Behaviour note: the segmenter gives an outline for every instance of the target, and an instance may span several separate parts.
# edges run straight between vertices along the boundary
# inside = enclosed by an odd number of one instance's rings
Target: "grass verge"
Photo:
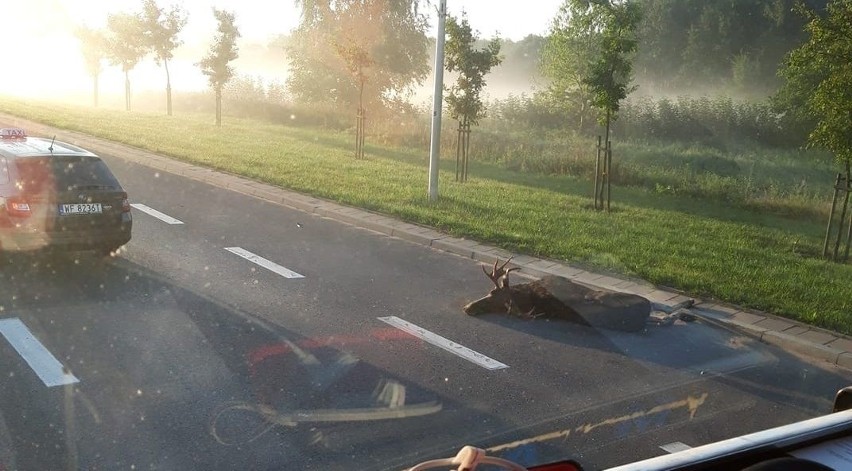
[[[440,202],[431,205],[426,198],[426,156],[409,150],[368,145],[368,159],[354,161],[348,134],[304,128],[292,128],[244,119],[227,119],[221,129],[212,125],[210,115],[168,116],[71,107],[0,98],[0,111],[52,125],[122,142],[188,161],[347,204],[383,212],[408,221],[434,226],[456,236],[468,237],[526,253],[611,270],[693,293],[763,310],[848,334],[852,333],[852,266],[827,263],[813,256],[820,251],[823,227],[815,222],[782,217],[688,197],[656,193],[638,188],[614,188],[615,211],[607,215],[590,209],[589,183],[572,178],[518,173],[482,162],[471,167],[473,177],[466,185],[453,182],[453,161],[442,161]]]

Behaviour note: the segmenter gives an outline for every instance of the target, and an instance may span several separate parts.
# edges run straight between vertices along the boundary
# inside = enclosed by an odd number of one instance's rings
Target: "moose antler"
[[[490,275],[486,270],[485,266],[481,264],[481,267],[486,276],[491,280],[498,289],[509,288],[508,276],[512,271],[519,270],[519,267],[514,267],[507,269],[505,268],[513,258],[511,257],[498,267],[499,260],[495,261]]]

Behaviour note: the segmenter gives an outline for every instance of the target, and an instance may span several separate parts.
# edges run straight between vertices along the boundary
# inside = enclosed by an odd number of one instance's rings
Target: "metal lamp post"
[[[436,44],[434,90],[431,129],[431,136],[428,189],[429,201],[437,201],[438,195],[439,159],[440,155],[443,84],[445,38],[446,6],[446,0],[440,0],[438,16],[438,28]]]

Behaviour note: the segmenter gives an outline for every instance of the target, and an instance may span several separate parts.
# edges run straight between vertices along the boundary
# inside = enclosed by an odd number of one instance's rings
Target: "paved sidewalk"
[[[116,156],[136,163],[211,184],[299,210],[335,220],[489,264],[514,257],[510,265],[521,267],[521,273],[534,277],[558,275],[589,286],[632,293],[643,296],[655,303],[671,306],[692,299],[696,302],[690,311],[703,321],[736,331],[791,351],[817,358],[842,367],[852,369],[852,338],[766,313],[750,310],[719,302],[691,298],[675,291],[639,280],[632,280],[590,271],[560,262],[510,252],[471,240],[456,238],[427,227],[404,222],[379,214],[316,198],[238,176],[174,160],[158,154],[76,132],[59,129],[0,113],[0,123],[24,128],[32,135],[56,135],[57,139],[78,145],[100,154]]]

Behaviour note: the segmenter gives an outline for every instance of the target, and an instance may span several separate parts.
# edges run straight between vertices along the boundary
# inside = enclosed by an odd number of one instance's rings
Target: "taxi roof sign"
[[[27,137],[26,131],[21,128],[2,128],[0,131],[0,139],[22,139]]]

